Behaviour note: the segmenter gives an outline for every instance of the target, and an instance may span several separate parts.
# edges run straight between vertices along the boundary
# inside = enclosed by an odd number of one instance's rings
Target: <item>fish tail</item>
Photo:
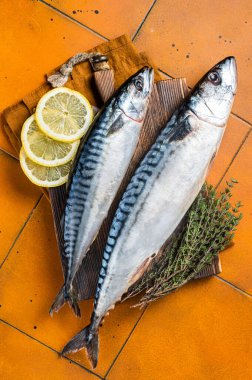
[[[79,308],[76,295],[74,293],[72,290],[67,290],[65,286],[63,286],[58,294],[55,299],[51,307],[49,312],[51,316],[52,316],[54,312],[58,312],[60,308],[64,305],[67,300],[69,304],[73,310],[76,316],[80,318],[81,316],[80,308]]]
[[[66,300],[65,299],[65,287],[63,286],[60,291],[57,295],[50,309],[49,314],[52,316],[54,312],[58,312],[60,308],[64,305]]]
[[[76,295],[72,292],[71,291],[68,295],[68,299],[67,297],[68,302],[72,309],[75,315],[79,318],[81,318],[81,312],[79,307],[78,302]]]
[[[98,358],[99,344],[98,335],[98,331],[91,331],[91,325],[88,325],[87,327],[82,330],[68,342],[66,346],[63,348],[62,355],[64,355],[81,350],[81,349],[86,348],[88,357],[91,362],[93,368],[97,367]]]

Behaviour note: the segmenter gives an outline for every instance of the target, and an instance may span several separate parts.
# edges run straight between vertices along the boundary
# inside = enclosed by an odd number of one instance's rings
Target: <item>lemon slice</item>
[[[40,165],[51,167],[62,165],[73,159],[78,149],[79,141],[71,143],[66,143],[57,141],[52,139],[44,134],[39,128],[36,122],[34,115],[31,115],[25,122],[22,129],[21,138],[24,150],[26,154],[31,160]]]
[[[64,142],[72,142],[82,137],[87,131],[93,119],[93,113],[91,105],[85,97],[80,93],[64,87],[59,87],[48,92],[39,100],[36,110],[35,117],[39,127],[46,135],[56,140]]]
[[[27,157],[23,148],[22,148],[20,152],[20,161],[21,167],[25,174],[30,180],[33,183],[39,186],[44,187],[54,187],[59,186],[67,182],[68,177],[71,167],[72,161],[60,166],[54,167],[47,167],[39,165],[34,162]]]

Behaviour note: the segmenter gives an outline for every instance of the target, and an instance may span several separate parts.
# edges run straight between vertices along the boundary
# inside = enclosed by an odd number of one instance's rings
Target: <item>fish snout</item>
[[[237,90],[238,75],[237,71],[237,67],[236,60],[234,56],[228,56],[219,63],[219,67],[221,68],[222,72],[223,80],[225,84],[231,87],[233,95],[235,95]]]
[[[237,65],[235,57],[231,56],[233,57],[229,57],[229,63],[230,69],[232,80],[232,84],[233,94],[235,95],[237,90],[238,76]]]
[[[154,78],[154,69],[150,67],[146,66],[142,68],[142,74],[144,79],[145,87],[145,93],[148,94],[151,92],[153,86]]]

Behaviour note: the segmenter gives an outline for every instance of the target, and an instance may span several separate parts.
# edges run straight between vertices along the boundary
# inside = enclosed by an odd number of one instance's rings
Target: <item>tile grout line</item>
[[[152,4],[144,17],[142,21],[138,27],[135,33],[134,33],[132,37],[132,41],[134,41],[142,27],[149,15],[157,1],[158,0],[154,0]]]
[[[240,116],[233,112],[231,114],[236,118],[242,121],[247,124],[251,127],[252,127],[252,123]]]
[[[243,295],[248,296],[246,297],[252,298],[252,295],[248,293],[232,283],[226,280],[222,277],[219,275],[214,275],[214,277],[227,285],[231,287],[236,291],[237,291]]]
[[[0,151],[6,155],[16,160],[16,161],[20,161],[19,160],[16,156],[13,156],[15,155],[11,153],[2,148],[0,148]]]
[[[8,258],[12,250],[16,243],[23,231],[27,224],[31,218],[33,214],[33,213],[36,209],[40,202],[43,196],[43,194],[41,194],[36,202],[34,206],[30,212],[26,220],[21,228],[17,234],[6,255],[1,264],[0,265],[0,269],[2,268],[5,262]]]
[[[107,380],[106,379],[110,372],[117,360],[127,343],[130,338],[132,335],[134,331],[138,325],[144,314],[148,307],[147,305],[142,312],[140,316],[134,325],[128,336],[115,357],[112,362],[104,377],[105,380]]]
[[[249,128],[252,128],[252,123],[249,121],[240,116],[233,112],[231,112],[230,115],[231,115],[235,118],[241,121],[249,126]],[[167,76],[171,79],[176,79],[176,77],[172,76],[160,68],[158,68],[158,71],[165,75],[166,76]],[[191,91],[192,89],[193,88],[187,85],[187,86]],[[185,78],[186,80],[186,77],[180,76],[177,78]]]
[[[109,39],[93,29],[87,26],[81,22],[77,20],[70,15],[60,10],[51,4],[50,4],[43,0],[39,0],[39,2],[50,8],[55,11],[62,16],[73,22],[79,26],[83,27],[83,28],[106,41],[109,41]]]
[[[159,67],[158,70],[160,72],[171,79],[175,79],[176,78],[170,75],[161,69]]]
[[[251,132],[251,128],[245,135],[240,145],[237,149],[229,164],[221,177],[216,186],[217,189],[221,183],[228,172],[229,170],[236,158],[243,146],[249,136]]]
[[[63,355],[55,349],[52,347],[34,337],[23,331],[17,327],[6,321],[0,318],[0,322],[1,322],[12,328],[31,339],[47,348],[55,353],[59,354],[58,355],[71,363],[73,363],[91,374],[103,380],[103,378],[99,375],[93,372],[87,368],[83,366],[79,363],[73,360],[68,358],[67,356]]]

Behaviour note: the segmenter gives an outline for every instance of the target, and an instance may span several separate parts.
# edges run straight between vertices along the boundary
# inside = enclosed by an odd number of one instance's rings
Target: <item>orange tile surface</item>
[[[252,46],[251,42],[252,28],[252,2],[247,0],[220,1],[216,0],[204,1],[173,0],[168,2],[164,0],[158,0],[139,33],[135,42],[138,48],[147,50],[162,70],[175,77],[184,75],[192,87],[202,75],[212,66],[226,56],[236,55],[239,73],[239,84],[237,97],[233,111],[252,123],[252,93],[250,89],[252,85]]]
[[[228,168],[228,170],[219,188],[224,188],[226,178],[234,177],[240,181],[233,191],[235,200],[242,200],[244,217],[239,227],[232,247],[221,254],[222,269],[221,278],[196,281],[154,304],[144,312],[129,308],[133,300],[117,306],[106,319],[100,331],[100,354],[97,370],[89,372],[90,366],[84,351],[71,355],[72,363],[63,358],[59,359],[57,354],[71,337],[88,323],[92,308],[92,301],[81,302],[82,320],[77,320],[67,306],[52,318],[48,314],[49,308],[62,283],[62,273],[56,245],[50,206],[44,196],[28,219],[42,192],[26,180],[17,161],[3,152],[1,148],[13,152],[8,142],[0,131],[0,264],[10,249],[9,256],[0,269],[0,377],[5,380],[28,379],[93,379],[101,377],[110,380],[130,379],[145,380],[247,380],[252,378],[251,360],[252,356],[252,307],[250,294],[252,294],[251,224],[252,208],[252,137],[251,124],[252,120],[251,63],[252,4],[245,0],[200,2],[158,0],[116,1],[46,0],[21,0],[17,2],[1,0],[0,45],[2,55],[0,69],[0,112],[7,106],[17,101],[42,82],[46,73],[77,52],[86,50],[102,42],[102,35],[109,39],[126,32],[132,36],[140,28],[135,41],[138,49],[146,50],[161,69],[173,76],[185,76],[192,87],[208,68],[226,55],[236,55],[238,61],[239,79],[238,92],[233,111],[246,120],[231,116],[220,150],[207,179],[216,186]],[[67,13],[73,20],[61,13]]]
[[[86,50],[102,42],[102,39],[61,16],[47,6],[37,1],[27,0],[21,0],[17,2],[6,0],[1,0],[0,49],[2,53],[0,69],[0,78],[1,82],[0,91],[0,112],[8,106],[16,102],[43,82],[45,74],[62,63],[71,56],[77,52]],[[1,129],[0,134],[0,147],[8,148],[8,144],[1,141],[5,139]]]
[[[0,181],[1,185],[0,198],[0,267],[2,263],[12,245],[14,240],[18,235],[20,231],[37,201],[41,193],[39,189],[33,186],[30,182],[24,175],[17,160],[0,151]]]
[[[232,115],[229,119],[225,132],[219,151],[214,161],[207,178],[207,181],[213,185],[217,185],[225,171],[229,165],[232,159],[240,145],[250,129],[248,125]]]
[[[252,368],[250,364],[252,356],[252,336],[251,332],[252,316],[252,304],[250,298],[241,294],[216,278],[206,280],[199,280],[186,286],[177,292],[157,302],[148,308],[120,355],[108,376],[108,380],[140,379],[149,380],[165,380],[169,379],[178,380],[228,380],[232,379],[247,380],[252,378]]]
[[[0,369],[1,379],[6,380],[12,379],[39,380],[66,380],[71,379],[76,380],[80,379],[95,380],[97,377],[89,373],[84,369],[65,359],[59,359],[58,354],[22,333],[0,321],[0,332],[1,336],[0,351]],[[12,375],[16,373],[16,377]],[[22,367],[22,373],[20,370]]]
[[[62,349],[66,342],[82,328],[88,324],[91,313],[92,301],[82,302],[82,311],[83,319],[77,320],[68,306],[61,310],[52,319],[48,312],[52,302],[62,284],[62,275],[53,228],[50,206],[47,200],[43,198],[11,252],[8,260],[4,265],[1,271],[0,282],[0,297],[0,317],[6,321],[58,351]],[[106,319],[100,333],[100,349],[99,364],[96,370],[99,374],[104,375],[120,349],[141,313],[138,309],[128,309],[132,301],[119,305]],[[83,350],[72,356],[74,360],[86,367],[91,368]]]
[[[69,15],[83,24],[99,33],[106,38],[111,39],[116,37],[121,34],[128,34],[129,36],[133,36],[153,3],[153,0],[140,0],[136,1],[132,0],[123,0],[119,1],[109,0],[85,0],[87,1],[79,0],[47,0],[46,3]]]
[[[251,132],[233,164],[228,171],[224,180],[220,187],[222,189],[225,185],[225,181],[235,177],[240,183],[233,188],[233,202],[240,200],[244,206],[242,209],[243,217],[234,240],[234,245],[230,248],[221,254],[221,259],[223,270],[221,277],[239,287],[252,295],[252,257],[251,253],[252,241],[252,164],[252,132]]]

